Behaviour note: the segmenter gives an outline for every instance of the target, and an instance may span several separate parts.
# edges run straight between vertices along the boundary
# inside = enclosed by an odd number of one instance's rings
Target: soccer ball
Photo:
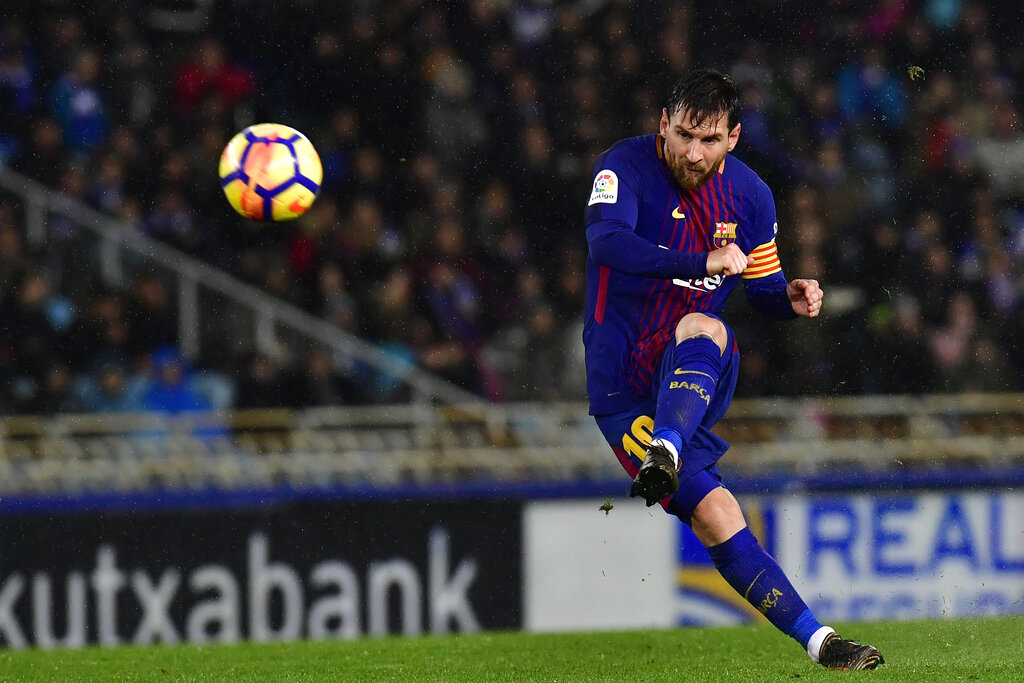
[[[239,213],[247,218],[258,221],[287,221],[297,218],[309,209],[318,194],[323,174],[321,161],[313,145],[303,134],[288,126],[274,123],[263,123],[253,125],[236,134],[225,147],[219,163],[219,175],[222,188],[231,206]]]

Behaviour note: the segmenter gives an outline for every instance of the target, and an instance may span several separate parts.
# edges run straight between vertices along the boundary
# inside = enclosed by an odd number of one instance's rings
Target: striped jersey
[[[663,349],[674,339],[674,328],[682,316],[691,312],[721,313],[732,290],[743,279],[747,293],[784,290],[786,285],[775,243],[777,228],[775,204],[770,189],[749,167],[729,154],[717,172],[697,189],[688,192],[678,185],[664,159],[661,135],[648,135],[621,140],[595,160],[592,192],[585,213],[590,254],[587,265],[587,292],[584,335],[590,413],[597,415],[616,413],[651,395],[651,380]],[[605,256],[603,264],[594,261],[594,241],[613,232],[628,230],[657,248],[695,254],[690,272],[674,272],[665,278],[631,274],[624,264],[640,254],[621,253]],[[750,259],[746,271],[736,276],[706,275],[704,254],[735,242]],[[653,252],[646,245],[638,244],[648,259]]]

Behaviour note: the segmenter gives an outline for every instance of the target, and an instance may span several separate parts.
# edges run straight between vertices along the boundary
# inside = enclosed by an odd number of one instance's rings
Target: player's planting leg
[[[839,638],[833,629],[820,623],[800,596],[776,561],[760,545],[743,521],[742,513],[734,497],[726,489],[719,487],[708,494],[693,511],[691,525],[699,539],[704,543],[715,566],[731,587],[781,631],[794,639],[804,647],[813,661],[834,669],[873,669],[884,660],[876,648]]]
[[[714,396],[721,369],[721,359],[728,337],[724,324],[715,318],[700,314],[690,314],[683,318],[676,330],[677,343],[673,351],[671,371],[666,372],[659,388],[652,441],[645,457],[644,463],[634,480],[630,495],[643,497],[649,506],[674,493],[678,487],[677,473],[681,466],[680,453],[704,419]]]
[[[813,635],[824,627],[815,618],[774,559],[763,549],[748,528],[745,527],[726,541],[708,547],[708,552],[717,569],[729,584],[777,628],[807,647]]]

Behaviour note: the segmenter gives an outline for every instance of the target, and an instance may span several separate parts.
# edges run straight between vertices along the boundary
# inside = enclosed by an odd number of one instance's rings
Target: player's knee
[[[698,539],[706,546],[716,545],[726,541],[745,527],[746,523],[737,500],[725,487],[719,487],[709,492],[696,507],[691,517],[691,527]]]
[[[705,336],[710,338],[719,346],[721,353],[725,353],[728,336],[725,325],[719,319],[700,313],[689,313],[682,318],[677,325],[675,332],[676,343],[699,336]]]

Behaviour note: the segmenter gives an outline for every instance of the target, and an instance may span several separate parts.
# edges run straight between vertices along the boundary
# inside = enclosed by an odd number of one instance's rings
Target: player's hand
[[[822,304],[823,292],[816,279],[795,279],[787,285],[787,295],[795,313],[802,316],[815,318],[820,312]]]
[[[735,243],[731,243],[725,247],[709,252],[706,267],[708,275],[712,276],[721,274],[727,276],[741,274],[747,267],[748,258]]]

